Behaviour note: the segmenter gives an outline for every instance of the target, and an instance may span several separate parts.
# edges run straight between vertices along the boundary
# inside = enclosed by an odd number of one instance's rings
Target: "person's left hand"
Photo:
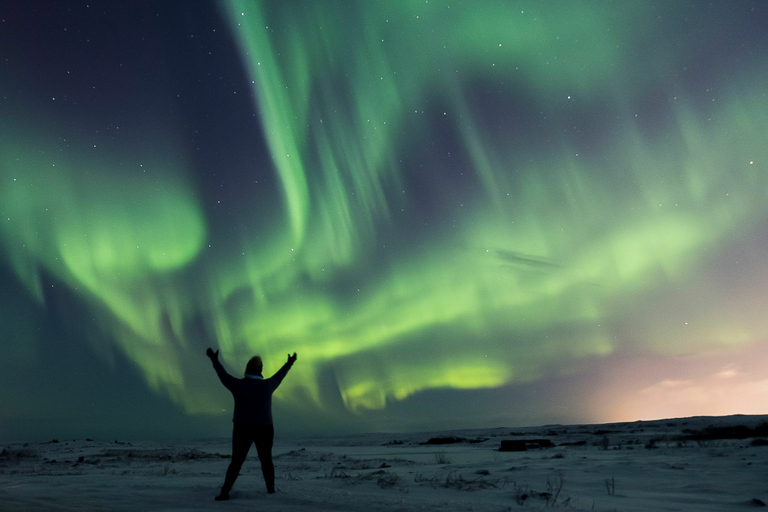
[[[214,351],[209,347],[206,351],[206,355],[213,361],[217,359],[219,354],[219,350]]]
[[[294,351],[293,355],[288,354],[288,363],[292,364],[296,361],[297,357],[296,353]]]

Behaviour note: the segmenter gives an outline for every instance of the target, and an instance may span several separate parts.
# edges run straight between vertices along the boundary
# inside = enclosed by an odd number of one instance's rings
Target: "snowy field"
[[[138,442],[122,440],[52,440],[46,443],[0,444],[0,511],[189,511],[202,510],[323,511],[488,511],[562,509],[592,511],[738,511],[763,508],[768,501],[768,415],[694,418],[617,424],[504,428],[424,433],[287,438],[278,436],[273,453],[276,470],[277,494],[267,495],[253,448],[227,503],[213,501],[223,480],[230,452],[228,439]],[[508,447],[525,451],[499,451],[503,440]]]

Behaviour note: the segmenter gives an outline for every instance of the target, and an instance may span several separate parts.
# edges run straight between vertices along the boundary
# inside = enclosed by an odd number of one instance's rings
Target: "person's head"
[[[251,358],[248,362],[245,371],[246,374],[253,375],[261,375],[262,371],[263,365],[261,357],[257,355]]]

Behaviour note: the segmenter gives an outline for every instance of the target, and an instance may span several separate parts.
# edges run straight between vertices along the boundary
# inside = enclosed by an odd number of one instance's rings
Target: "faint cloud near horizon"
[[[749,414],[762,414],[766,412],[768,401],[768,379],[750,379],[750,374],[740,371],[735,365],[730,365],[715,373],[703,376],[699,379],[664,379],[631,395],[626,405],[627,409],[636,411],[636,416],[645,419],[657,419],[678,416]]]

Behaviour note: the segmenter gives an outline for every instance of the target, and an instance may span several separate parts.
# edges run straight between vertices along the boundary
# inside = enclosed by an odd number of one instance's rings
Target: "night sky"
[[[232,401],[204,354],[206,347],[220,348],[223,363],[237,376],[253,354],[262,354],[269,375],[295,350],[299,360],[274,397],[277,432],[385,431],[634,420],[678,416],[768,412],[768,1],[500,1],[484,0],[155,2],[9,0],[0,9],[0,439],[226,436],[230,429]]]

